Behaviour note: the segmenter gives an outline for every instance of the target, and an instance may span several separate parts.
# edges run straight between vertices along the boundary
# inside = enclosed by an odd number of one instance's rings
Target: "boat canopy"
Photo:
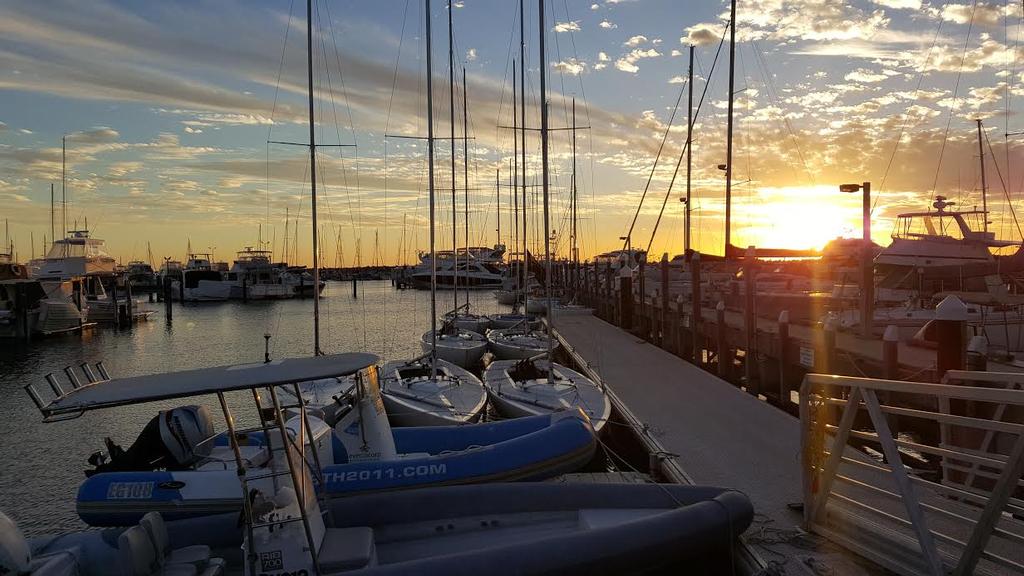
[[[61,394],[47,404],[43,403],[30,383],[26,388],[45,417],[49,419],[55,416],[68,415],[76,416],[89,410],[233,391],[260,388],[347,375],[378,363],[380,357],[367,353],[347,353],[314,357],[281,359],[265,363],[253,363],[132,377],[101,380],[83,385]],[[47,378],[54,386],[51,374]]]

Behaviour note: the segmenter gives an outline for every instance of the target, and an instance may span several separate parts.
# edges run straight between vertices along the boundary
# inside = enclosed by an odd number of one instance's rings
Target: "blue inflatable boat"
[[[318,487],[332,497],[411,488],[472,483],[544,479],[578,469],[591,460],[596,446],[593,428],[584,413],[574,411],[475,425],[389,429],[386,419],[350,418],[359,411],[352,410],[332,426],[320,418],[307,418],[321,469]],[[162,454],[153,447],[158,444],[144,432],[129,450],[111,453],[120,455],[99,466],[79,487],[76,510],[83,521],[94,526],[121,526],[137,522],[146,512],[157,511],[170,520],[241,510],[241,493],[231,447],[225,434],[213,435],[192,449],[174,452],[183,438],[176,437]],[[273,453],[264,433],[257,431],[240,438],[239,448],[247,464],[246,474],[254,479],[268,474]],[[164,421],[176,424],[164,427],[179,433],[192,421],[205,421],[202,407],[188,407],[160,413],[146,430],[159,429]],[[298,438],[299,416],[288,421],[289,434]],[[249,481],[252,487],[272,479]],[[269,444],[277,441],[272,429]],[[312,450],[306,452],[312,465]]]

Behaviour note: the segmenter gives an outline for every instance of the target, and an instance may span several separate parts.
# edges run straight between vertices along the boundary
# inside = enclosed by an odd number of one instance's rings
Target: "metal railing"
[[[805,528],[828,538],[899,574],[1024,574],[1024,396],[1024,374],[1010,373],[952,371],[938,384],[814,374],[805,376],[800,391],[800,404],[804,514]],[[905,431],[894,435],[894,425]]]

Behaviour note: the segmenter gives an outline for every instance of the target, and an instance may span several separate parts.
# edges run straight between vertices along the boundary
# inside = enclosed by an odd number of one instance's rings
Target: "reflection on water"
[[[162,304],[148,304],[157,311],[149,321],[127,330],[97,328],[83,335],[38,340],[25,349],[6,342],[0,344],[0,412],[0,509],[12,516],[26,533],[35,534],[82,526],[74,511],[75,495],[91,452],[101,449],[105,435],[126,447],[156,411],[182,402],[168,402],[95,412],[67,422],[44,424],[22,387],[29,382],[48,390],[42,378],[49,372],[59,373],[65,366],[103,361],[112,376],[129,376],[263,360],[264,333],[271,334],[270,346],[272,358],[310,355],[313,345],[312,299],[269,302],[238,302],[174,305],[172,325],[165,322]],[[420,355],[419,337],[429,328],[430,292],[394,290],[388,281],[359,283],[358,299],[353,299],[351,283],[328,283],[321,304],[321,349],[326,353],[369,351],[388,359]],[[469,293],[474,313],[487,314],[500,311],[490,292]],[[441,291],[438,298],[439,313],[452,308],[453,293]],[[202,401],[219,414],[214,396]]]

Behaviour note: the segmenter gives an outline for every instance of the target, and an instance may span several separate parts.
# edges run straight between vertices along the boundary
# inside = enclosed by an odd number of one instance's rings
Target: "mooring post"
[[[181,270],[180,274],[179,289],[179,298],[180,302],[185,303],[185,271]]]
[[[891,380],[899,380],[899,335],[898,328],[894,325],[890,325],[885,328],[883,336],[883,362],[884,378]]]
[[[883,334],[883,378],[891,380],[896,380],[900,379],[899,357],[899,333],[898,328],[894,325],[888,325]],[[890,430],[894,437],[899,433],[899,419],[894,414],[887,414],[886,417]],[[882,404],[891,405],[892,393],[888,391],[884,391],[880,393]]]
[[[16,317],[15,318],[16,323],[15,328],[17,337],[27,343],[30,341],[30,329],[28,319],[28,311],[26,289],[26,283],[18,283],[14,285],[15,287],[15,293],[14,304]]]
[[[353,299],[357,299],[358,298],[357,285],[357,277],[353,275],[352,282],[352,295]],[[457,285],[453,287],[453,288],[457,290]]]
[[[614,309],[612,278],[612,268],[610,262],[606,262],[604,281],[605,280],[604,300],[605,312],[606,316],[614,322],[615,318]]]
[[[674,341],[677,355],[685,359],[693,361],[689,356],[691,348],[689,339],[694,337],[688,324],[692,325],[692,321],[687,323],[685,301],[682,294],[677,294],[675,300],[676,307],[675,334]]]
[[[122,316],[120,310],[117,286],[117,279],[115,275],[111,280],[110,290],[113,313],[113,321],[116,328],[120,328],[122,324]],[[101,286],[103,281],[97,277],[97,281]]]
[[[125,275],[124,279],[126,294],[126,301],[128,317],[128,323],[130,327],[133,324],[134,320],[134,305],[132,284],[129,276]]]
[[[729,379],[731,369],[732,359],[727,340],[727,327],[725,317],[725,305],[724,301],[719,301],[716,306],[717,340],[718,372],[719,377],[725,380]]]
[[[304,275],[300,273],[299,278],[299,298],[304,300],[306,296],[304,286],[305,285],[304,280]],[[392,284],[394,283],[392,279]]]
[[[966,349],[965,334],[967,315],[967,307],[959,298],[953,295],[949,295],[936,306],[935,318],[937,342],[936,373],[936,382],[940,382],[948,370],[964,369]]]
[[[165,306],[165,319],[168,324],[172,323],[173,314],[172,311],[172,295],[171,280],[170,276],[165,276],[163,279],[163,284],[162,288],[163,292],[163,298]]]
[[[789,315],[788,310],[783,310],[779,313],[778,322],[779,352],[778,364],[779,362],[779,405],[785,407],[790,401],[790,391],[788,381],[788,359],[790,355]]]
[[[661,264],[661,315],[660,322],[661,326],[659,342],[663,345],[668,340],[666,337],[669,314],[669,306],[670,302],[669,295],[669,268],[668,253],[663,253]]]
[[[633,304],[632,281],[632,274],[629,266],[625,266],[620,267],[619,282],[620,322],[620,326],[627,331],[632,331],[633,327]]]
[[[744,283],[745,295],[744,318],[745,342],[744,378],[747,391],[756,396],[758,392],[757,372],[756,331],[755,296],[756,250],[754,246],[749,246],[747,250],[743,265],[744,269]]]
[[[692,357],[695,364],[701,365],[703,353],[702,322],[702,297],[701,274],[701,260],[699,252],[693,251],[690,260],[691,286],[691,304],[690,329],[692,349]]]
[[[644,255],[638,259],[638,273],[639,303],[639,325],[641,333],[641,337],[647,341],[649,338],[649,334],[647,318],[648,316],[648,307],[646,301],[646,276],[645,272],[646,256]],[[629,268],[627,265],[623,268]]]
[[[836,351],[836,324],[834,319],[830,318],[823,323],[823,337],[822,366],[821,372],[827,374],[834,374],[837,372]]]

